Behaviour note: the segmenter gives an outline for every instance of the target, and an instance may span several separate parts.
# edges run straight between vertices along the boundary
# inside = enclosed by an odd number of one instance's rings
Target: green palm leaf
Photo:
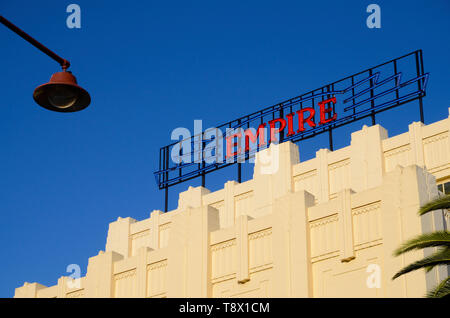
[[[421,268],[425,268],[430,269],[437,265],[444,264],[450,264],[450,248],[441,249],[432,255],[428,257],[426,257],[421,260],[415,262],[405,267],[394,275],[392,279],[396,279],[398,277],[402,275]]]
[[[395,279],[400,276],[415,270],[422,268],[427,272],[431,271],[435,266],[444,264],[449,265],[450,263],[450,232],[446,231],[439,231],[432,233],[428,233],[419,235],[409,240],[396,249],[393,254],[397,256],[409,251],[432,247],[440,247],[437,252],[431,255],[413,263],[405,267],[395,274],[392,279]],[[450,194],[444,196],[431,201],[426,204],[419,209],[418,213],[420,216],[433,211],[442,209],[446,209],[450,210]],[[432,290],[427,293],[427,297],[435,298],[439,297],[450,296],[450,277],[447,277]]]
[[[397,249],[394,252],[394,256],[397,256],[412,250],[425,248],[429,247],[444,246],[450,247],[450,232],[446,231],[435,231],[437,232],[428,233],[417,236],[414,238],[409,240],[403,244]]]
[[[450,194],[439,198],[430,202],[429,202],[420,208],[418,214],[421,215],[435,210],[444,209],[450,209]]]
[[[427,293],[427,297],[432,298],[439,298],[447,296],[450,296],[450,277],[448,277],[445,279],[432,290],[431,291]]]

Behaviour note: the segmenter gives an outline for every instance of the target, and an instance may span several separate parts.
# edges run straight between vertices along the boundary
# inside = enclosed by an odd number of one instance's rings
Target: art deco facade
[[[277,163],[277,170],[269,174],[264,172],[265,166],[259,161],[255,166],[253,179],[240,184],[229,180],[220,191],[213,192],[201,187],[191,188],[179,194],[178,209],[165,213],[153,211],[148,219],[137,221],[131,218],[119,218],[110,224],[105,249],[89,259],[86,277],[81,278],[76,288],[69,277],[60,277],[56,286],[47,287],[36,283],[27,283],[16,289],[15,297],[272,297],[421,297],[439,281],[448,276],[448,267],[441,267],[427,273],[421,270],[407,274],[393,281],[391,277],[402,267],[433,252],[428,250],[409,253],[399,257],[392,257],[393,250],[406,240],[420,233],[446,228],[448,223],[448,212],[439,211],[420,217],[416,214],[420,205],[438,196],[438,185],[450,180],[450,118],[429,125],[413,122],[406,133],[389,138],[385,129],[377,124],[352,133],[350,146],[331,152],[326,149],[319,150],[313,159],[300,163],[297,145],[286,142],[262,151],[270,152]],[[439,186],[443,192],[447,186]]]

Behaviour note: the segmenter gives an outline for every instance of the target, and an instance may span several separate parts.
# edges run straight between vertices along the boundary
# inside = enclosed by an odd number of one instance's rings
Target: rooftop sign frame
[[[159,169],[154,174],[158,187],[165,190],[165,212],[168,208],[168,188],[198,177],[202,177],[202,186],[205,186],[205,175],[234,164],[238,166],[238,182],[241,182],[241,163],[250,158],[258,151],[267,147],[272,141],[280,142],[289,141],[296,142],[314,137],[323,133],[328,133],[330,150],[333,150],[333,130],[337,128],[368,117],[372,118],[372,125],[376,124],[376,114],[418,100],[419,106],[420,120],[424,123],[423,105],[422,98],[426,96],[426,89],[429,73],[424,72],[423,55],[422,50],[418,50],[346,77],[311,91],[217,126],[223,132],[230,129],[246,131],[251,128],[262,127],[268,122],[270,129],[270,139],[262,145],[258,144],[255,149],[246,149],[240,152],[230,151],[229,139],[237,136],[227,137],[227,161],[208,163],[203,160],[194,160],[190,162],[175,162],[170,160],[170,156],[175,147],[182,142],[188,142],[193,145],[194,151],[188,155],[196,156],[196,152],[203,151],[203,146],[212,140],[203,140],[204,132],[193,136],[187,140],[178,141],[159,148]],[[320,122],[315,119],[314,114],[320,114]],[[275,139],[273,132],[278,133]],[[294,116],[298,117],[294,124]],[[236,144],[232,143],[233,150]]]

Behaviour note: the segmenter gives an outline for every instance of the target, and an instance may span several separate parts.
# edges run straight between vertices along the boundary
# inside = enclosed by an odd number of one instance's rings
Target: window
[[[450,181],[443,183],[437,185],[439,191],[445,194],[450,194]],[[450,221],[450,212],[447,208],[447,210],[444,210],[443,214],[444,222],[444,230],[448,230],[449,229]]]
[[[439,191],[445,194],[450,194],[450,182],[444,182],[446,183],[438,184],[437,186]]]

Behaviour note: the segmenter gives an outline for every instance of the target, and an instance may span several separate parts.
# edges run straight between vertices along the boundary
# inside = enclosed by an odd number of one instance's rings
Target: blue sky
[[[157,189],[153,174],[158,166],[158,148],[170,142],[170,132],[177,127],[193,128],[193,119],[203,119],[205,127],[216,125],[310,90],[417,49],[423,49],[425,70],[431,74],[424,103],[426,124],[448,116],[450,81],[450,40],[450,4],[449,0],[407,1],[160,1],[17,1],[0,2],[0,13],[72,63],[71,69],[80,84],[91,93],[92,105],[82,112],[70,114],[53,113],[37,106],[32,99],[33,88],[47,81],[53,72],[59,71],[59,65],[0,24],[1,107],[0,126],[1,161],[0,170],[0,243],[3,249],[0,264],[0,297],[10,297],[24,281],[54,285],[70,263],[79,264],[85,275],[88,258],[104,248],[109,223],[121,216],[143,220],[154,209],[163,209],[163,193]],[[384,114],[381,124],[393,135],[406,131],[409,123],[418,119],[416,108],[411,112],[406,106],[402,111]],[[66,28],[66,6],[74,2],[81,6],[81,29]],[[366,8],[372,2],[381,6],[381,29],[368,29]],[[301,160],[311,158],[319,147],[326,147],[326,137],[302,145],[300,149]],[[226,180],[235,178],[233,169],[207,178],[207,187],[217,191]],[[335,135],[336,148],[349,145],[351,131],[343,130]],[[171,209],[176,206],[178,192],[200,182],[196,180],[171,189]],[[244,178],[249,178],[252,169],[245,169]],[[351,129],[361,129],[362,121]]]

